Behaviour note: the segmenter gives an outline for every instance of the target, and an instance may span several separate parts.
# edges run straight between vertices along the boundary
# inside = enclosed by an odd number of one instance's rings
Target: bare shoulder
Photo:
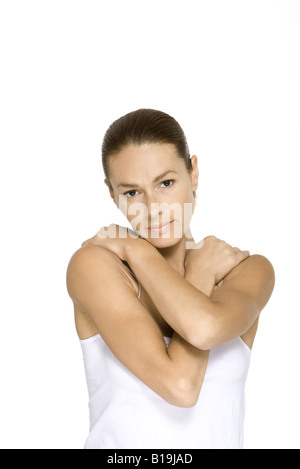
[[[275,277],[275,273],[274,268],[272,264],[268,258],[263,255],[259,254],[253,254],[248,257],[245,261],[246,261],[251,264],[257,268],[262,269],[270,274]]]
[[[272,294],[275,284],[275,271],[273,266],[269,259],[262,255],[258,254],[250,255],[244,262],[244,266],[241,266],[245,273],[244,283],[250,289],[252,284],[258,284],[257,291],[261,290],[260,301],[260,310],[265,306]],[[260,314],[259,314],[255,321],[248,331],[246,331],[241,337],[251,350],[257,332]]]
[[[270,296],[273,290],[275,283],[275,271],[273,266],[269,259],[262,255],[258,254],[254,254],[249,256],[228,273],[224,279],[224,283],[232,282],[238,280],[240,287],[244,286],[247,290],[251,285],[258,284],[263,284],[266,292]],[[248,282],[251,280],[251,283]]]
[[[108,250],[99,246],[89,245],[80,248],[76,251],[75,251],[70,260],[67,267],[66,277],[67,285],[67,289],[70,296],[73,300],[74,287],[75,288],[77,281],[78,274],[81,275],[90,271],[91,267],[99,266],[108,261],[110,261],[111,256]]]
[[[122,262],[114,253],[100,246],[92,245],[88,245],[78,249],[72,256],[67,266],[66,281],[68,294],[75,303],[79,302],[78,294],[85,289],[86,284],[96,283],[100,286],[103,280],[108,277],[113,279],[114,274],[121,274],[125,278],[124,269],[121,268]]]
[[[92,262],[96,259],[98,261],[102,259],[103,260],[113,259],[114,255],[110,250],[106,249],[101,246],[91,245],[87,245],[76,250],[70,259],[68,266],[67,273],[71,269],[78,266],[80,264],[84,263]]]
[[[212,300],[222,314],[222,328],[219,332],[222,341],[231,337],[241,336],[251,348],[255,336],[258,324],[258,319],[261,312],[269,301],[275,285],[275,273],[272,263],[265,256],[258,254],[254,254],[249,256],[241,262],[224,277],[222,285],[212,293]]]
[[[253,279],[257,279],[258,282],[265,287],[265,300],[268,301],[273,291],[275,284],[275,271],[273,266],[269,259],[264,256],[259,254],[249,256],[248,261],[246,264],[247,270]]]

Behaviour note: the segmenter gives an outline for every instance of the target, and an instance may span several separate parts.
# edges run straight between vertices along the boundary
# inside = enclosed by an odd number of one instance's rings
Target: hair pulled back
[[[191,172],[192,166],[187,141],[184,133],[178,122],[168,114],[158,110],[150,109],[140,109],[131,112],[114,121],[109,127],[104,136],[102,147],[102,165],[106,179],[109,181],[109,159],[117,154],[126,146],[131,144],[138,145],[142,145],[148,143],[166,143],[173,144],[176,148],[179,157],[184,159],[187,170]]]

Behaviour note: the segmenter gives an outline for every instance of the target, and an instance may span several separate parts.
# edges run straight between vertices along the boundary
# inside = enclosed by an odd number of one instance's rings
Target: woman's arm
[[[188,366],[189,361],[191,366],[196,369],[190,368],[189,373],[189,391],[188,393],[191,397],[191,401],[195,403],[197,402],[204,378],[209,355],[209,351],[203,351],[191,345],[186,341],[176,332],[174,332],[168,351],[170,358],[174,360],[176,359],[183,363],[183,367]],[[194,276],[192,271],[188,271],[185,276],[186,280],[196,288],[197,290],[210,297],[214,290],[215,284],[214,278],[203,271],[201,275]],[[201,364],[201,369],[199,374],[197,367]],[[194,355],[194,359],[190,360]],[[187,347],[190,345],[191,348]]]
[[[159,252],[148,242],[148,246],[137,242],[135,245],[128,243],[126,260],[149,295],[162,316],[173,329],[189,343],[203,350],[207,350],[242,334],[250,328],[267,302],[273,290],[275,278],[273,266],[265,257],[258,255],[250,256],[233,268],[223,280],[222,286],[216,290],[212,291],[211,298],[207,294],[203,293],[190,283],[192,278],[195,285],[198,278],[202,278],[203,274],[200,269],[190,268],[185,279],[173,269]],[[209,272],[211,284],[215,284],[216,277]]]
[[[126,253],[126,260],[150,297],[156,307],[167,323],[182,337],[191,344],[191,332],[196,329],[199,342],[202,341],[205,347],[206,329],[209,325],[210,318],[212,314],[213,303],[207,293],[211,293],[215,284],[215,278],[207,273],[206,278],[211,286],[211,291],[207,291],[203,293],[197,288],[191,284],[191,279],[195,283],[197,280],[193,274],[186,278],[182,277],[178,272],[173,269],[155,247],[148,243],[144,243],[129,244]],[[199,271],[199,279],[204,277]]]
[[[116,255],[103,247],[95,246],[86,246],[75,252],[69,263],[67,271],[67,286],[68,292],[74,303],[78,305],[90,318],[113,354],[136,376],[161,397],[171,404],[182,407],[191,407],[196,403],[200,392],[208,360],[209,352],[200,350],[188,343],[175,332],[167,349],[162,333],[157,324],[138,298],[125,272],[120,266],[120,262]],[[204,291],[209,294],[213,287],[211,278],[204,276],[201,284]]]

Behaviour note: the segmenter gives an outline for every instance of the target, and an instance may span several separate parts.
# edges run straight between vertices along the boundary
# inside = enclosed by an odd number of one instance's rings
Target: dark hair
[[[185,164],[188,171],[192,169],[188,145],[184,132],[178,122],[171,116],[161,111],[150,109],[139,109],[123,116],[112,123],[106,132],[103,140],[102,149],[102,163],[105,176],[109,182],[108,162],[111,156],[115,155],[119,152],[126,146],[132,144],[141,145],[147,143],[167,143],[174,144],[177,150],[178,156],[184,159]]]

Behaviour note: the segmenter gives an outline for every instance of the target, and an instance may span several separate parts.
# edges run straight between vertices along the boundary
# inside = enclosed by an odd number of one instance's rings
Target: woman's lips
[[[167,223],[156,226],[152,226],[148,228],[149,231],[158,232],[162,233],[168,230],[170,226],[173,221],[172,219],[172,221]]]

